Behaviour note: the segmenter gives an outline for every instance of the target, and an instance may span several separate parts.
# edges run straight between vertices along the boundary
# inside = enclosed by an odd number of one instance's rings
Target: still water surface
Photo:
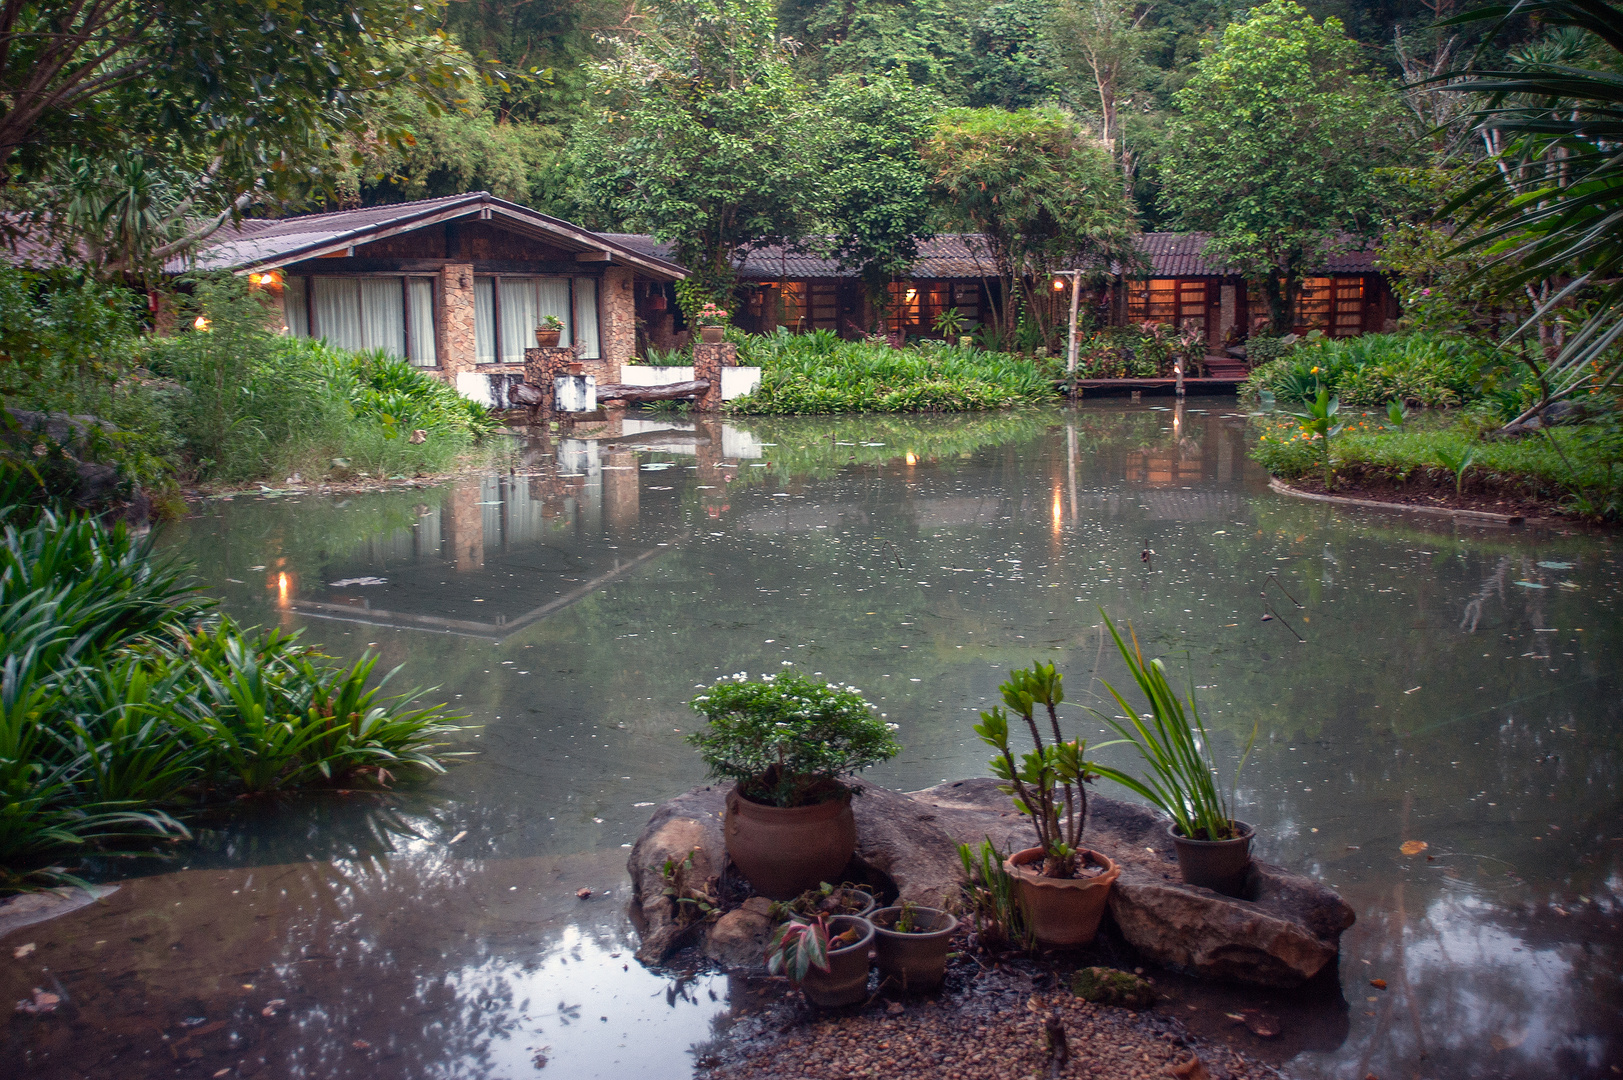
[[[1101,607],[1194,684],[1225,759],[1258,727],[1257,749],[1239,784],[1240,816],[1259,825],[1258,854],[1337,887],[1359,914],[1343,941],[1340,999],[1262,1001],[1286,1018],[1282,1039],[1246,1047],[1304,1077],[1611,1077],[1623,1066],[1623,871],[1620,559],[1615,536],[1574,530],[1506,529],[1323,506],[1274,495],[1245,455],[1244,421],[1224,399],[1193,399],[1188,410],[1093,402],[1077,410],[967,418],[638,423],[621,439],[536,448],[516,471],[430,488],[349,497],[285,496],[210,503],[164,536],[244,622],[299,627],[343,658],[374,649],[405,685],[434,684],[477,724],[461,741],[475,755],[432,784],[385,798],[337,793],[245,809],[94,907],[7,936],[6,1001],[54,984],[69,1002],[52,1021],[10,1020],[0,1072],[36,1076],[687,1077],[696,1046],[727,1024],[730,985],[719,975],[669,982],[634,963],[623,856],[655,803],[703,779],[682,737],[695,721],[683,704],[698,685],[733,672],[799,667],[860,686],[900,729],[907,750],[872,779],[905,790],[984,772],[985,751],[969,728],[1011,666],[1054,660],[1078,703],[1124,675],[1100,639]],[[1183,1018],[1198,1030],[1226,1022],[1200,997]],[[1073,729],[1100,742],[1101,726],[1076,709]]]

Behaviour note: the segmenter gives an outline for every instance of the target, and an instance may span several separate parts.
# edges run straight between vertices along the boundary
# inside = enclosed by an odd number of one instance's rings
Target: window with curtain
[[[580,359],[600,357],[597,291],[597,281],[593,278],[575,278],[574,283],[574,337]]]
[[[359,351],[382,350],[395,357],[407,357],[407,306],[411,303],[413,329],[411,354],[415,363],[431,366],[434,362],[432,285],[426,278],[411,294],[413,280],[399,276],[319,277],[311,278],[309,322],[313,335],[341,348]],[[294,322],[303,306],[303,279],[290,278],[284,293],[284,309],[291,332],[302,335],[302,328]]]
[[[475,277],[475,313],[476,363],[494,363],[496,358],[495,278],[487,277]]]
[[[407,278],[410,360],[417,367],[435,367],[437,363],[434,317],[434,284],[430,278]]]
[[[284,281],[282,300],[285,324],[289,335],[299,337],[308,337],[310,328],[308,316],[306,289],[306,279],[302,277],[286,277]]]

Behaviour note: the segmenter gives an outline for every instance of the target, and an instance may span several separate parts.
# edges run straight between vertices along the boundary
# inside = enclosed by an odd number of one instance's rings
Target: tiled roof
[[[917,280],[979,278],[997,275],[986,241],[977,234],[944,234],[920,243],[920,256],[911,276]],[[1208,233],[1141,233],[1138,244],[1148,262],[1150,277],[1236,276],[1239,270],[1209,263],[1202,253],[1212,234]],[[850,277],[854,271],[840,269],[837,260],[771,246],[751,251],[738,267],[742,280],[810,279]],[[1316,268],[1311,272],[1338,274],[1375,273],[1373,245],[1333,254],[1326,268]],[[602,234],[605,238],[642,253],[669,260],[672,246],[644,234]],[[1358,242],[1350,236],[1344,240],[1349,246]]]
[[[1240,274],[1237,269],[1209,263],[1202,253],[1211,238],[1211,233],[1190,232],[1186,233],[1146,233],[1139,236],[1140,249],[1149,262],[1151,275],[1159,277],[1234,276]],[[1364,245],[1357,238],[1346,236],[1342,242],[1350,249],[1330,256],[1327,267],[1317,267],[1309,273],[1352,274],[1375,273],[1373,244]]]
[[[627,261],[668,280],[686,275],[682,268],[647,252],[624,247],[605,236],[480,191],[433,199],[274,219],[247,219],[224,226],[191,257],[191,261],[173,260],[164,269],[178,273],[190,268],[246,270],[298,261],[386,235],[474,213],[500,218],[509,223],[545,236],[548,241],[570,250],[584,251],[608,248],[631,258]]]

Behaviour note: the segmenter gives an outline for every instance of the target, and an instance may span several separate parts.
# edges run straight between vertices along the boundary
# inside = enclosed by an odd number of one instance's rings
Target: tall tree
[[[684,309],[692,315],[706,300],[728,301],[735,282],[733,260],[749,247],[803,236],[819,215],[816,148],[805,88],[795,79],[768,0],[655,0],[617,41],[613,55],[594,69],[593,87],[605,107],[577,130],[574,153],[582,171],[587,197],[608,217],[672,243],[676,256],[693,274],[678,290]]]
[[[1164,204],[1188,229],[1212,231],[1207,256],[1239,267],[1263,287],[1275,333],[1288,332],[1304,273],[1353,238],[1375,235],[1386,188],[1378,168],[1397,159],[1397,104],[1390,85],[1366,72],[1358,47],[1332,18],[1318,24],[1293,0],[1271,0],[1225,30],[1220,48],[1200,61],[1189,83],[1173,97],[1180,114],[1172,126],[1162,170]]]
[[[1156,45],[1160,35],[1145,25],[1153,6],[1140,0],[1060,0],[1053,14],[1052,31],[1055,51],[1078,85],[1092,92],[1087,95],[1097,102],[1101,142],[1111,148],[1121,168],[1126,189],[1131,191],[1135,159],[1122,127],[1119,113],[1146,76],[1146,54]]]
[[[282,194],[312,182],[308,167],[332,134],[361,124],[360,104],[397,86],[437,99],[465,81],[471,73],[433,30],[443,0],[303,0],[295,5],[119,0],[61,3],[15,0],[0,7],[0,189],[45,176],[75,153],[139,150],[151,166],[185,182],[198,209],[227,206],[255,186]],[[379,135],[403,139],[405,130],[385,114]]]
[[[822,178],[832,254],[846,267],[859,271],[875,311],[885,309],[890,280],[907,276],[918,257],[918,241],[928,235],[928,175],[918,149],[930,133],[937,99],[900,76],[862,80],[848,75],[835,80],[819,104],[823,131],[819,140],[826,163]]]
[[[1092,268],[1102,277],[1113,262],[1133,259],[1134,218],[1109,155],[1062,113],[1052,110],[951,109],[942,113],[923,153],[944,223],[986,236],[1005,300],[1000,316],[1005,330],[1014,331],[1022,311],[1051,338],[1056,320],[1046,282],[1059,269]]]

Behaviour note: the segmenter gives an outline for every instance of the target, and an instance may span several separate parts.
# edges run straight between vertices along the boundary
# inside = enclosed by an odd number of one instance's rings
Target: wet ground
[[[1010,667],[1054,659],[1077,702],[1123,674],[1099,639],[1100,606],[1193,682],[1224,756],[1259,726],[1258,748],[1239,785],[1240,816],[1259,825],[1258,854],[1337,887],[1359,913],[1328,995],[1272,995],[1284,1032],[1262,1041],[1223,1018],[1241,998],[1166,977],[1180,1020],[1306,1077],[1614,1076],[1623,1065],[1619,676],[1623,661],[1619,551],[1612,533],[1476,526],[1305,503],[1269,492],[1229,400],[1192,398],[1186,411],[1094,402],[1075,412],[712,424],[642,421],[620,439],[538,448],[518,471],[429,488],[338,497],[239,497],[207,503],[164,535],[240,619],[299,627],[343,657],[372,647],[405,685],[434,684],[470,716],[462,746],[479,754],[434,783],[385,798],[332,794],[252,806],[210,823],[168,862],[89,868],[120,887],[102,903],[3,938],[0,995],[58,994],[65,1003],[45,1018],[12,1013],[0,1039],[0,1074],[36,1076],[687,1077],[703,1044],[749,999],[716,975],[672,980],[637,968],[624,909],[624,854],[654,804],[703,778],[684,735],[695,686],[736,670],[769,671],[788,661],[862,687],[900,728],[906,751],[872,778],[905,789],[983,772],[985,752],[968,728]],[[1100,725],[1075,711],[1075,731],[1098,742]]]

